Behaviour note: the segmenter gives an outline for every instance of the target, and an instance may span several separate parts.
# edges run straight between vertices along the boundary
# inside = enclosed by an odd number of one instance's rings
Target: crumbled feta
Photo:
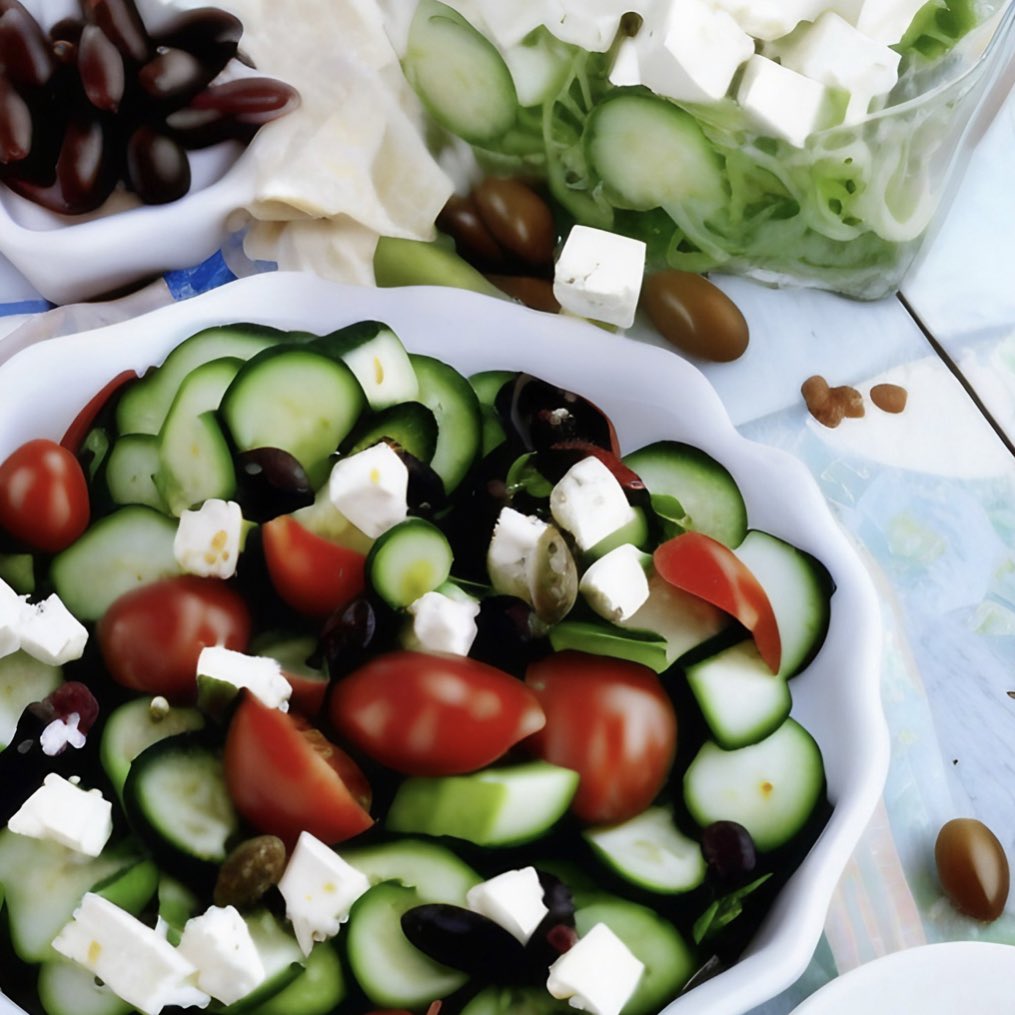
[[[855,22],[857,28],[871,39],[889,46],[897,43],[902,39],[916,15],[927,0],[864,0]]]
[[[525,515],[509,507],[504,507],[498,516],[487,555],[487,568],[492,587],[501,594],[515,596],[532,604],[532,582],[534,575],[534,553],[537,545],[549,526],[539,518]]]
[[[145,1015],[157,1015],[165,1007],[171,1005],[204,1007],[210,1002],[209,996],[194,986],[191,980],[196,971],[194,965],[155,931],[101,896],[87,892],[72,919],[53,940],[53,948],[60,954],[83,966],[101,980],[119,997]]]
[[[371,538],[376,538],[407,517],[408,470],[403,461],[388,444],[382,442],[339,461],[333,467],[329,481],[329,496],[334,506],[355,526]]]
[[[479,603],[470,597],[459,599],[453,598],[436,591],[431,591],[416,600],[407,608],[412,618],[411,632],[413,644],[424,651],[467,656],[478,631],[476,619],[480,611]]]
[[[52,594],[39,604],[23,603],[19,629],[21,649],[40,661],[52,665],[60,665],[80,658],[84,651],[88,636],[86,629],[71,613],[56,594]]]
[[[235,502],[212,498],[204,502],[198,510],[184,510],[180,517],[174,541],[174,556],[184,572],[204,577],[230,578],[235,572],[240,552],[240,544],[243,520],[240,506]]]
[[[486,26],[488,35],[502,48],[512,47],[540,25],[552,25],[562,17],[561,0],[512,0],[508,4],[501,0],[470,0],[469,5],[460,0],[452,0],[450,5],[458,10],[467,20],[472,20],[468,7],[474,5]]]
[[[592,609],[599,615],[612,622],[627,620],[649,599],[649,583],[646,569],[652,558],[631,544],[623,544],[610,551],[590,566],[581,578],[579,589]]]
[[[33,838],[53,841],[70,849],[92,857],[98,857],[112,833],[112,806],[98,789],[84,790],[56,773],[48,773],[43,783],[10,819],[7,826],[12,832]]]
[[[46,726],[39,736],[39,743],[43,753],[49,756],[57,756],[67,745],[78,750],[86,744],[86,735],[79,729],[80,715],[76,712],[70,714],[66,719],[60,718],[55,719]]]
[[[715,6],[731,15],[744,32],[760,40],[769,41],[783,37],[794,29],[800,22],[813,20],[829,6],[828,0],[715,0]],[[681,4],[673,4],[679,8]]]
[[[247,925],[234,906],[218,907],[212,906],[201,915],[187,920],[177,950],[197,968],[197,986],[216,1000],[228,1005],[247,995],[266,979],[266,972]]]
[[[828,91],[824,85],[762,56],[755,55],[747,62],[738,90],[737,99],[755,128],[764,135],[783,139],[797,147],[803,147],[809,134],[828,125]]]
[[[608,467],[597,458],[591,456],[576,462],[553,488],[550,495],[550,509],[556,523],[571,533],[582,550],[588,549],[632,520],[635,516],[622,487]]]
[[[622,14],[628,9],[628,5],[621,5],[612,0],[560,0],[562,11],[556,23],[547,23],[547,27],[555,36],[563,41],[593,52],[604,52],[610,48],[618,32]]]
[[[278,887],[286,903],[286,915],[291,922],[299,945],[305,955],[309,955],[315,941],[322,941],[335,936],[348,917],[351,906],[371,885],[366,875],[354,868],[318,839],[304,830],[299,838]]]
[[[525,945],[549,911],[543,900],[544,892],[535,868],[531,867],[508,871],[472,887],[467,893],[466,900],[469,909],[486,917],[503,927]]]
[[[23,606],[24,602],[7,583],[0,579],[0,658],[13,654],[20,648],[20,630]]]
[[[283,675],[281,666],[275,659],[259,656],[251,656],[220,646],[211,646],[202,649],[197,662],[197,675],[221,681],[237,688],[246,688],[266,706],[286,712],[293,688]]]
[[[580,316],[625,328],[633,324],[643,278],[647,247],[643,241],[587,226],[576,225],[571,229],[555,267],[553,290],[555,297],[564,309]]]
[[[593,926],[571,949],[564,953],[550,966],[546,988],[553,997],[568,1000],[571,1007],[597,1015],[618,1015],[635,990],[645,966],[610,929],[606,924],[600,923]]]

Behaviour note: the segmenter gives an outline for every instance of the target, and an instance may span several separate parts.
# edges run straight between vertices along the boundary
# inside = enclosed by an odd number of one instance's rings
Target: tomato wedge
[[[234,713],[226,738],[224,757],[226,782],[233,801],[240,814],[258,830],[281,837],[290,848],[304,829],[329,845],[341,842],[369,828],[374,822],[369,813],[370,789],[367,780],[351,758],[303,719],[267,707],[247,693]]]
[[[68,427],[59,444],[76,456],[79,452],[84,440],[99,414],[116,392],[129,382],[138,379],[138,374],[133,370],[125,370],[114,377],[98,392],[90,400],[80,411]]]
[[[773,673],[778,673],[781,659],[781,641],[775,615],[767,594],[755,576],[728,547],[705,534],[691,531],[683,533],[661,544],[654,552],[653,563],[658,574],[671,585],[707,601],[733,616],[751,632],[761,657]]]
[[[451,775],[475,771],[495,761],[516,743],[543,727],[544,715],[533,693],[515,678],[491,666],[469,658],[402,651],[377,657],[337,683],[329,701],[329,716],[337,732],[384,766],[409,775]]]

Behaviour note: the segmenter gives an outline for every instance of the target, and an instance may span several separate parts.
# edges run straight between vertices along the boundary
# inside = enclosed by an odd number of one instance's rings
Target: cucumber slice
[[[579,773],[544,762],[530,762],[508,767],[487,769],[464,776],[408,778],[400,785],[388,813],[386,824],[393,831],[439,836],[448,835],[484,846],[507,846],[529,841],[545,834],[565,813],[577,789]]]
[[[33,595],[36,587],[35,574],[35,562],[32,554],[24,553],[4,554],[0,553],[0,580],[5,581],[19,595]]]
[[[830,598],[834,591],[834,583],[826,568],[813,556],[772,535],[752,529],[734,552],[752,572],[766,591],[776,617],[782,649],[779,676],[790,677],[800,672],[816,656],[826,636],[830,619]]]
[[[555,651],[575,650],[634,662],[648,667],[658,674],[664,672],[671,664],[666,640],[650,632],[627,631],[605,621],[590,621],[566,620],[551,628],[549,632],[550,643]]]
[[[517,375],[514,371],[492,370],[471,375],[468,379],[479,400],[482,424],[481,447],[481,456],[484,457],[506,441],[506,435],[504,429],[493,407],[497,394],[504,385],[513,381]]]
[[[174,946],[178,945],[184,928],[188,920],[200,912],[201,902],[193,891],[181,882],[162,872],[158,887],[158,916],[168,925],[167,938]]]
[[[410,943],[402,931],[400,921],[404,913],[425,901],[416,890],[389,882],[373,886],[355,902],[351,910],[346,934],[348,958],[352,972],[363,991],[373,1004],[394,1008],[412,1008],[424,1006],[436,998],[446,997],[462,986],[468,980],[464,973],[436,963]]]
[[[622,824],[606,827],[587,829],[583,834],[598,856],[621,877],[651,891],[666,894],[679,894],[692,890],[704,882],[708,870],[698,842],[686,836],[675,826],[671,810],[664,807],[652,807]]]
[[[15,733],[19,718],[27,705],[45,698],[62,683],[62,668],[43,663],[20,650],[0,659],[0,751],[8,745]]]
[[[482,418],[478,399],[470,383],[453,368],[432,357],[411,354],[410,360],[419,382],[419,400],[433,412],[438,426],[437,446],[430,462],[432,467],[442,479],[446,493],[450,493],[460,484],[479,456],[482,443]]]
[[[626,455],[623,460],[643,481],[652,495],[661,494],[676,498],[688,516],[684,527],[704,533],[731,547],[739,546],[747,532],[747,511],[742,495],[728,470],[704,452],[687,444],[670,441],[660,441]]]
[[[342,964],[334,948],[326,941],[315,946],[307,958],[305,966],[290,983],[272,997],[252,1009],[253,1015],[328,1015],[334,1011],[344,998],[347,990]]]
[[[193,335],[171,351],[162,366],[122,392],[116,411],[117,430],[121,434],[141,434],[158,435],[179,387],[185,377],[202,364],[225,357],[245,360],[289,337],[286,333],[273,328],[249,324],[235,324],[210,328]]]
[[[106,485],[113,502],[120,505],[140,504],[165,513],[170,512],[155,482],[155,477],[160,468],[159,449],[159,437],[146,434],[127,434],[117,440],[110,451],[105,472]]]
[[[639,92],[619,90],[609,95],[594,108],[587,123],[585,134],[589,162],[613,196],[615,204],[641,211],[689,203],[696,207],[700,216],[723,206],[727,200],[722,162],[691,115],[666,99]]]
[[[305,961],[294,937],[282,923],[267,909],[258,909],[244,917],[253,942],[265,972],[265,978],[257,988],[222,1010],[230,1015],[245,1015],[261,1011],[262,1006],[273,1002],[305,973]]]
[[[565,1002],[556,1000],[542,987],[500,987],[492,986],[484,989],[471,1000],[461,1011],[461,1015],[554,1015],[575,1011]]]
[[[424,463],[430,463],[436,449],[438,437],[438,425],[433,412],[419,402],[409,401],[388,408],[366,418],[356,427],[343,449],[344,454],[351,455],[375,445],[383,440],[391,441]]]
[[[759,742],[779,728],[789,715],[792,703],[790,691],[785,679],[773,674],[761,658],[753,641],[748,640],[729,647],[716,654],[687,667],[686,673],[689,684],[714,740],[723,750],[733,750]]]
[[[622,1015],[655,1015],[677,994],[693,973],[697,965],[693,952],[671,923],[648,908],[620,898],[604,894],[594,894],[583,899],[575,914],[576,928],[582,936],[599,923],[605,923],[644,965],[645,969],[635,991],[622,1010]]]
[[[820,750],[810,734],[791,718],[762,742],[732,751],[723,751],[715,742],[705,742],[684,775],[684,798],[691,816],[703,827],[717,820],[731,820],[742,824],[751,834],[759,851],[766,852],[785,844],[803,828],[821,797],[824,785],[824,772]]]
[[[51,569],[51,576],[55,590],[71,612],[82,621],[97,621],[116,599],[137,587],[182,573],[173,551],[177,525],[176,521],[148,507],[129,505],[96,522],[73,544],[54,559]]]
[[[102,896],[115,905],[135,915],[141,912],[147,904],[155,895],[159,882],[159,870],[151,859],[138,859],[122,870],[99,882],[92,888],[93,892]]]
[[[153,715],[150,697],[140,697],[118,706],[109,716],[103,729],[100,744],[100,760],[113,788],[121,795],[132,761],[154,743],[181,733],[202,729],[205,724],[204,716],[196,709],[173,706],[168,713],[157,718]]]
[[[405,608],[427,592],[434,590],[447,580],[453,560],[453,553],[446,537],[436,526],[422,519],[411,518],[396,525],[378,538],[367,557],[365,568],[369,582],[384,601],[394,608]]]
[[[351,370],[341,362],[306,348],[288,346],[260,353],[244,365],[223,397],[221,412],[237,449],[243,451],[261,447],[277,447],[294,455],[316,484],[326,476],[329,457],[353,428],[364,406],[364,394]]]
[[[391,328],[385,324],[374,321],[362,321],[314,341],[310,347],[346,364],[355,376],[361,387],[371,408],[377,410],[418,400],[418,382],[403,344]]]
[[[633,507],[631,519],[619,528],[606,536],[583,553],[583,563],[590,564],[620,546],[629,543],[641,549],[645,549],[649,543],[650,532],[645,512],[642,508]]]
[[[235,491],[236,479],[231,453],[214,413],[219,407],[225,392],[244,364],[237,358],[225,358],[209,362],[194,370],[184,379],[174,400],[159,435],[159,467],[155,476],[155,484],[171,513],[177,515],[211,498],[230,499]]]
[[[121,999],[106,986],[101,984],[89,970],[63,958],[57,958],[43,963],[39,971],[38,988],[39,1000],[46,1015],[128,1015],[133,1007]]]
[[[369,878],[372,883],[393,880],[407,887],[415,888],[424,902],[438,902],[466,906],[466,892],[483,879],[474,870],[447,848],[438,844],[416,839],[405,839],[382,844],[341,851],[340,855],[350,864]]]
[[[518,101],[511,73],[497,49],[454,9],[434,0],[424,0],[418,6],[410,28],[406,54],[402,62],[405,75],[424,105],[437,122],[468,142],[482,146],[496,140],[513,126],[517,117]]]

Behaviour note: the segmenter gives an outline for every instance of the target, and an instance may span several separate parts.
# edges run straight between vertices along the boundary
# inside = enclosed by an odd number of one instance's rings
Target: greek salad
[[[0,466],[0,991],[34,1015],[151,1015],[193,1006],[258,1015],[364,1015],[368,1012],[491,1015],[583,1010],[601,1015],[649,1015],[736,960],[778,891],[819,834],[829,814],[820,749],[791,713],[792,681],[822,648],[835,587],[822,563],[786,541],[754,528],[734,477],[714,458],[690,444],[662,440],[622,456],[613,423],[589,400],[524,373],[491,370],[467,378],[441,360],[411,353],[387,324],[366,320],[324,336],[235,323],[192,335],[145,375],[119,374],[82,409],[61,442],[30,440]]]

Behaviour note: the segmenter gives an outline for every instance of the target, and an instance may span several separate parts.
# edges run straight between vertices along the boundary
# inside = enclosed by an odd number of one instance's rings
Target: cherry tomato
[[[139,377],[134,370],[125,370],[111,380],[83,407],[69,426],[60,442],[61,446],[76,456],[80,450],[84,440],[99,414],[113,396],[127,383]]]
[[[337,544],[312,533],[290,516],[284,515],[273,519],[262,526],[262,543],[268,570],[273,584],[280,597],[291,607],[306,615],[323,618],[362,593],[365,587],[364,567],[365,557],[362,553]]]
[[[405,651],[387,654],[372,660],[336,684],[328,706],[331,723],[343,736],[381,764],[409,775],[446,775],[472,772],[496,760],[517,742],[541,728],[545,718],[534,695],[522,683],[502,671],[472,659]]]
[[[149,694],[160,694],[175,702],[191,702],[196,694],[196,664],[203,647],[221,645],[237,651],[246,651],[251,631],[251,619],[245,602],[232,588],[217,579],[185,575],[170,578],[143,586],[120,597],[110,606],[98,624],[97,633],[105,664],[114,680],[127,687]]]
[[[310,717],[316,716],[324,704],[329,680],[325,674],[314,676],[307,673],[298,673],[283,667],[283,674],[292,687],[292,693],[290,699],[290,705],[293,710],[303,716]]]
[[[0,527],[33,549],[53,553],[63,550],[81,535],[88,525],[90,514],[88,487],[82,468],[73,454],[51,440],[35,439],[19,447],[0,466]]]
[[[580,819],[591,823],[616,823],[631,818],[649,806],[662,787],[671,768],[676,748],[677,722],[673,707],[657,676],[646,667],[630,662],[567,650],[547,657],[529,666],[524,682],[533,690],[546,715],[546,726],[527,743],[545,761],[577,771],[581,780],[571,808]]]
[[[304,829],[329,845],[341,842],[369,828],[374,823],[369,813],[370,791],[367,781],[352,759],[303,719],[268,707],[246,693],[232,717],[227,735],[224,756],[226,782],[234,804],[241,815],[261,832],[277,835],[291,847]]]
[[[732,615],[752,633],[760,655],[773,673],[778,673],[781,659],[781,641],[775,615],[766,592],[753,574],[728,547],[703,533],[685,532],[661,544],[655,551],[653,557],[654,567],[661,577],[670,584],[702,599]]]

